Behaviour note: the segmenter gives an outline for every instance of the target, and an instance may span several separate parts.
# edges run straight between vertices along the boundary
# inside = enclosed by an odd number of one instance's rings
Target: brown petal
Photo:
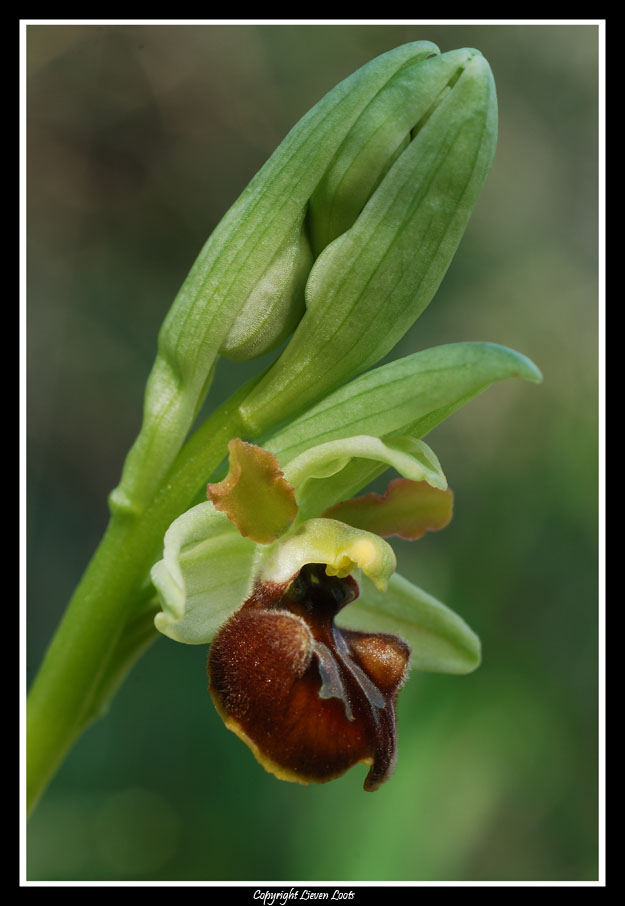
[[[262,448],[235,438],[228,445],[230,457],[228,474],[224,480],[218,483],[208,483],[207,496],[218,510],[223,511],[237,527],[242,535],[262,544],[270,543],[283,534],[296,517],[298,510],[293,489],[286,480],[275,456]]]
[[[452,518],[453,495],[450,489],[443,490],[431,487],[427,482],[398,478],[390,482],[384,495],[370,493],[334,505],[323,512],[324,517],[336,519],[349,525],[375,533],[383,537],[397,536],[409,540],[418,540],[428,531],[436,531],[445,527]]]

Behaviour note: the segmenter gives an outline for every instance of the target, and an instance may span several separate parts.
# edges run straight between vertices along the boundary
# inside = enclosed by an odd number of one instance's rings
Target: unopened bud
[[[147,384],[142,430],[127,458],[120,486],[111,494],[111,504],[118,509],[139,511],[151,497],[176,456],[208,390],[219,353],[241,361],[257,357],[283,341],[296,326],[304,312],[304,286],[314,260],[309,245],[307,218],[309,201],[346,137],[367,107],[399,70],[413,61],[420,61],[438,50],[431,42],[417,42],[396,48],[371,61],[335,87],[297,123],[216,227],[191,269],[159,333],[158,354]],[[384,148],[382,167],[386,165],[387,152]]]
[[[467,48],[405,65],[370,103],[343,143],[310,204],[313,239],[319,247],[331,239],[316,259],[306,286],[307,312],[281,357],[242,404],[241,411],[251,433],[296,414],[384,356],[397,343],[433,298],[458,246],[491,165],[496,145],[497,113],[495,90],[490,67],[478,51]],[[389,167],[388,160],[402,148]],[[375,153],[384,146],[385,154]]]

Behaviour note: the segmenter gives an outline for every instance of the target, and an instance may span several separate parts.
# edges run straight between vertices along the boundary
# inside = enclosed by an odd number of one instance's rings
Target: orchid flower
[[[397,560],[385,537],[395,535],[413,540],[445,526],[451,518],[452,495],[435,454],[423,441],[407,435],[388,442],[363,434],[313,446],[289,461],[283,470],[273,453],[235,438],[229,445],[230,469],[223,482],[208,484],[208,499],[178,518],[166,533],[163,558],[151,571],[164,608],[155,621],[158,630],[173,639],[191,644],[212,643],[208,663],[211,696],[226,725],[248,744],[261,765],[280,778],[305,783],[330,781],[360,760],[370,765],[364,789],[375,790],[393,771],[396,751],[395,699],[410,667],[466,674],[480,663],[479,639],[459,616],[400,576],[393,576]],[[385,495],[369,494],[319,510],[310,485],[334,477],[333,492],[341,497],[341,474],[354,459],[396,468],[402,477],[392,480]]]

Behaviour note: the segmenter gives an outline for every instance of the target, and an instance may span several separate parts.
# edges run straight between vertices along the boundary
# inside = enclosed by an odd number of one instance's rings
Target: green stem
[[[125,675],[133,659],[124,632],[128,626],[131,634],[136,629],[137,599],[145,599],[145,580],[161,549],[164,534],[170,523],[188,507],[201,486],[226,455],[228,441],[245,430],[239,415],[239,405],[260,376],[243,387],[209,417],[200,430],[185,445],[149,506],[140,513],[133,509],[111,506],[112,515],[104,536],[74,594],[47,652],[29,693],[27,715],[27,799],[30,812],[80,733],[104,704],[101,690],[116,687],[110,678]],[[136,635],[136,650],[139,654],[149,644],[151,633],[143,629]],[[121,669],[115,660],[118,654],[123,663]]]

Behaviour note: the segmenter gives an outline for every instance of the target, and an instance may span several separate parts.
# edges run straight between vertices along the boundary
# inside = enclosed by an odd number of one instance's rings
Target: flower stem
[[[239,414],[239,405],[258,380],[260,375],[239,389],[231,398],[214,412],[183,448],[148,507],[143,510],[118,507],[111,501],[111,518],[103,538],[72,597],[29,693],[27,711],[27,804],[30,812],[81,732],[104,708],[109,694],[113,692],[134,661],[156,635],[152,633],[146,606],[146,578],[152,565],[159,556],[164,535],[170,523],[190,505],[199,489],[226,455],[228,440],[244,431]]]

